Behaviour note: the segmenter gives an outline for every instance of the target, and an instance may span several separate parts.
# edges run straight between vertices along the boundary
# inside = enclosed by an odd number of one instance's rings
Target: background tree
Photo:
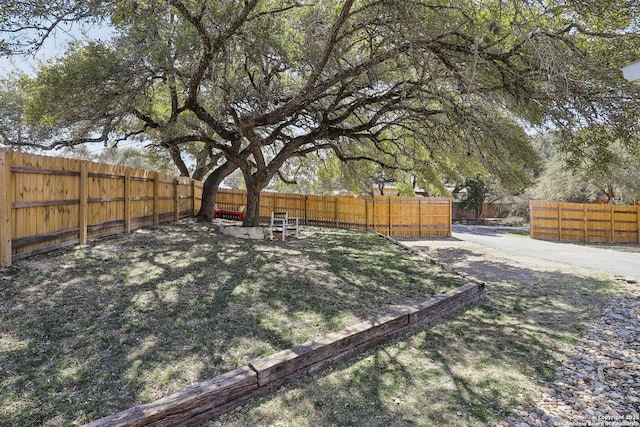
[[[144,147],[140,148],[132,147],[110,147],[94,152],[90,151],[86,146],[76,146],[65,149],[65,155],[74,158],[115,165],[126,166],[139,169],[157,171],[169,175],[177,175],[178,172],[170,157],[167,152],[156,147]]]
[[[558,149],[558,144],[553,142],[553,138],[560,138],[559,133],[536,141],[542,156],[545,167],[543,172],[528,193],[530,198],[537,199],[581,203],[595,203],[593,202],[627,204],[634,203],[640,196],[640,170],[637,166],[640,162],[640,151],[636,148],[614,142],[607,145],[607,162],[600,159],[594,163],[588,156],[578,158]]]
[[[488,188],[482,179],[478,178],[474,180],[466,180],[464,187],[466,191],[463,196],[460,202],[460,206],[464,210],[474,211],[476,223],[480,223],[482,218],[483,205],[489,192]]]
[[[242,179],[242,175],[239,170],[236,170],[233,172],[224,179],[224,184],[228,186],[229,188],[234,189],[244,189],[244,183]]]

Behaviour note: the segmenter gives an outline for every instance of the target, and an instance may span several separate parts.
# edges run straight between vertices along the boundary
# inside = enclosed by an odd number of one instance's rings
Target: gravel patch
[[[555,371],[555,382],[544,381],[546,391],[536,401],[521,405],[516,412],[518,416],[509,417],[502,425],[511,427],[516,426],[611,425],[640,426],[640,322],[638,316],[640,309],[640,287],[631,283],[626,293],[613,299],[604,307],[601,318],[592,324],[584,340],[576,346],[575,351]]]

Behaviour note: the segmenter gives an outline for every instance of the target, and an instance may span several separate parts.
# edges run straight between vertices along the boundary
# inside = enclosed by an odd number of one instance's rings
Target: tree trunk
[[[256,227],[260,225],[260,213],[259,209],[260,205],[260,190],[255,191],[251,191],[247,190],[247,204],[243,221],[243,226],[248,227]]]
[[[610,183],[607,187],[607,192],[606,190],[607,198],[607,204],[609,204],[613,202],[615,198],[615,192],[611,184]]]
[[[270,182],[271,176],[265,176],[265,174],[256,173],[252,174],[246,173],[243,170],[243,174],[247,190],[247,204],[242,225],[246,227],[256,227],[260,225],[260,198],[261,192],[268,184]]]
[[[221,182],[237,168],[235,165],[227,161],[210,173],[204,183],[201,208],[196,217],[199,221],[204,221],[211,222],[213,218],[213,212],[215,205],[217,191]]]
[[[260,198],[261,192],[267,185],[269,181],[261,180],[253,175],[249,177],[245,176],[245,181],[247,189],[247,204],[242,225],[246,227],[256,227],[260,225]]]
[[[175,165],[179,171],[182,177],[183,176],[189,177],[190,176],[188,168],[184,162],[181,156],[180,149],[173,145],[166,145],[165,147],[168,151]]]

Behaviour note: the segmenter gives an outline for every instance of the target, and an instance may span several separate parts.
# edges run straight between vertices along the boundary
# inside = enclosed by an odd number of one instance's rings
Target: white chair
[[[286,236],[291,234],[291,232],[295,232],[295,236],[297,237],[299,232],[299,217],[289,217],[287,212],[272,212],[271,217],[269,231],[270,229],[270,239],[273,240],[273,236],[274,232],[280,232],[282,236],[282,241],[285,241]]]

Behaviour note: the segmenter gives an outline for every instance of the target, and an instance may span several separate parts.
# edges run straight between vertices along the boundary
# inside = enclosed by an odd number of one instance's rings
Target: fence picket
[[[87,236],[88,218],[88,181],[87,163],[83,161],[80,165],[79,194],[79,208],[78,212],[79,222],[79,241],[81,245],[86,245],[88,240]]]
[[[160,221],[159,220],[159,173],[153,173],[153,224],[158,225]]]

